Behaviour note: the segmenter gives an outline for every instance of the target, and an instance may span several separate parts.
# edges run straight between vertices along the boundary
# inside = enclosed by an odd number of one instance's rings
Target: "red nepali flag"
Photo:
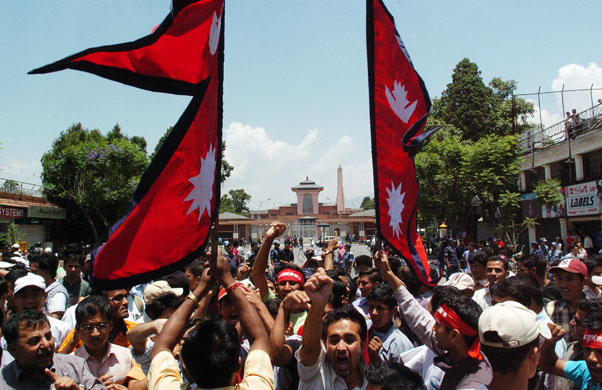
[[[219,181],[221,168],[223,96],[224,0],[175,1],[170,15],[150,35],[133,42],[90,49],[29,73],[45,73],[68,68],[86,71],[126,84],[149,90],[193,96],[192,100],[144,173],[134,195],[128,213],[110,229],[108,241],[94,251],[93,285],[100,288],[127,288],[173,271],[199,257],[207,243],[211,224],[218,216],[220,193]]]
[[[421,240],[416,230],[416,221],[418,188],[413,158],[420,143],[433,132],[422,133],[431,105],[430,99],[424,83],[414,68],[408,53],[396,29],[393,17],[380,0],[367,0],[367,33],[372,147],[377,225],[382,239],[400,252],[423,284],[432,284],[428,260]]]

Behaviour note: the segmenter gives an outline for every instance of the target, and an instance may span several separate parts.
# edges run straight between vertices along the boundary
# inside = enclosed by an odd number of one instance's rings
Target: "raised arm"
[[[185,325],[193,312],[198,306],[199,300],[212,288],[213,282],[209,274],[209,269],[203,270],[203,275],[200,281],[192,293],[196,299],[193,298],[187,299],[183,302],[164,325],[154,344],[152,355],[153,359],[159,352],[166,351],[171,352],[182,336]],[[227,268],[227,263],[226,259],[220,256],[226,263]]]
[[[160,334],[163,327],[167,321],[167,319],[158,319],[141,324],[132,328],[128,331],[126,335],[134,351],[138,355],[144,354],[146,347],[147,339],[154,334]]]
[[[541,354],[539,362],[539,365],[542,371],[558,376],[564,377],[564,366],[567,360],[559,359],[554,349],[557,341],[563,338],[566,333],[562,326],[551,323],[547,324],[550,329],[552,334],[552,339],[544,339],[541,348]]]
[[[321,349],[321,340],[324,310],[332,291],[333,284],[333,280],[327,276],[324,268],[319,268],[316,272],[305,284],[305,290],[311,302],[311,305],[303,328],[311,331],[304,331],[302,345],[299,352],[300,362],[306,366],[311,366],[316,363],[320,355]]]
[[[283,366],[287,365],[292,358],[294,352],[291,347],[285,344],[285,331],[289,321],[290,313],[302,309],[310,309],[309,298],[304,290],[297,290],[290,293],[285,297],[281,304],[270,335],[270,343],[272,354],[272,361],[274,365]]]
[[[338,240],[336,235],[335,233],[335,238],[329,241],[327,247],[326,252],[323,257],[324,261],[324,268],[326,271],[335,269],[334,268],[334,252],[338,247]]]
[[[423,308],[407,289],[404,284],[395,274],[390,267],[387,255],[382,251],[378,251],[374,257],[375,266],[379,268],[384,279],[391,287],[394,292],[394,296],[398,303],[398,311],[412,332],[419,338],[422,343],[435,352],[439,354],[445,352],[438,348],[435,339],[433,328],[435,321],[434,317],[427,310]]]
[[[285,225],[278,222],[274,222],[266,233],[264,239],[256,256],[251,272],[250,278],[254,285],[259,289],[261,297],[262,298],[268,293],[268,289],[266,275],[265,273],[268,266],[269,253],[273,242],[276,238],[283,234],[286,229]]]
[[[265,350],[269,355],[270,349],[268,335],[266,330],[259,315],[255,309],[245,296],[241,285],[230,274],[228,261],[219,252],[217,258],[210,260],[211,273],[213,277],[220,281],[225,288],[230,300],[237,310],[240,324],[251,345],[250,351],[257,349]]]

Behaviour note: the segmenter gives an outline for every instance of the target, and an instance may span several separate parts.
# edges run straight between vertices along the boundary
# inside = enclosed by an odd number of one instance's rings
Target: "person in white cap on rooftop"
[[[516,301],[506,301],[490,307],[483,311],[478,322],[478,332],[482,350],[489,359],[493,369],[493,379],[488,388],[490,389],[517,390],[527,389],[529,379],[535,375],[539,361],[540,353],[540,336],[547,339],[551,338],[551,331],[545,324],[538,322],[536,313]]]

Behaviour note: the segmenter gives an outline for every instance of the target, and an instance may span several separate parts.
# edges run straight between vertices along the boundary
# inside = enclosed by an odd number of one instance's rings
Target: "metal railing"
[[[539,129],[535,128],[521,134],[519,145],[524,155],[530,153],[547,148],[571,139],[574,139],[582,135],[597,129],[602,129],[602,104],[598,104],[577,114],[578,120],[576,121],[572,118],[568,118],[544,129]]]
[[[37,197],[43,197],[43,190],[42,186],[36,184],[18,181],[4,178],[0,178],[0,193],[6,193],[10,194],[30,196]]]

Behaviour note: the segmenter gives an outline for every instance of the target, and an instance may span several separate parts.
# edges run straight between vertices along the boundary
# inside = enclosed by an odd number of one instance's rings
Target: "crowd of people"
[[[458,244],[451,241],[444,249],[441,273],[433,270],[434,287],[421,284],[408,264],[389,250],[375,247],[372,255],[356,255],[335,237],[323,248],[307,247],[303,261],[291,257],[279,241],[287,227],[274,221],[261,243],[253,243],[247,251],[225,240],[215,254],[210,251],[178,271],[128,289],[98,290],[90,278],[90,258],[79,245],[69,245],[58,254],[38,247],[25,256],[17,245],[4,250],[0,259],[0,306],[2,323],[0,389],[113,390],[228,389],[385,389],[602,389],[602,259],[599,254],[563,256],[555,262],[552,249],[534,248],[533,252],[508,257],[499,245],[473,246],[454,259]]]

